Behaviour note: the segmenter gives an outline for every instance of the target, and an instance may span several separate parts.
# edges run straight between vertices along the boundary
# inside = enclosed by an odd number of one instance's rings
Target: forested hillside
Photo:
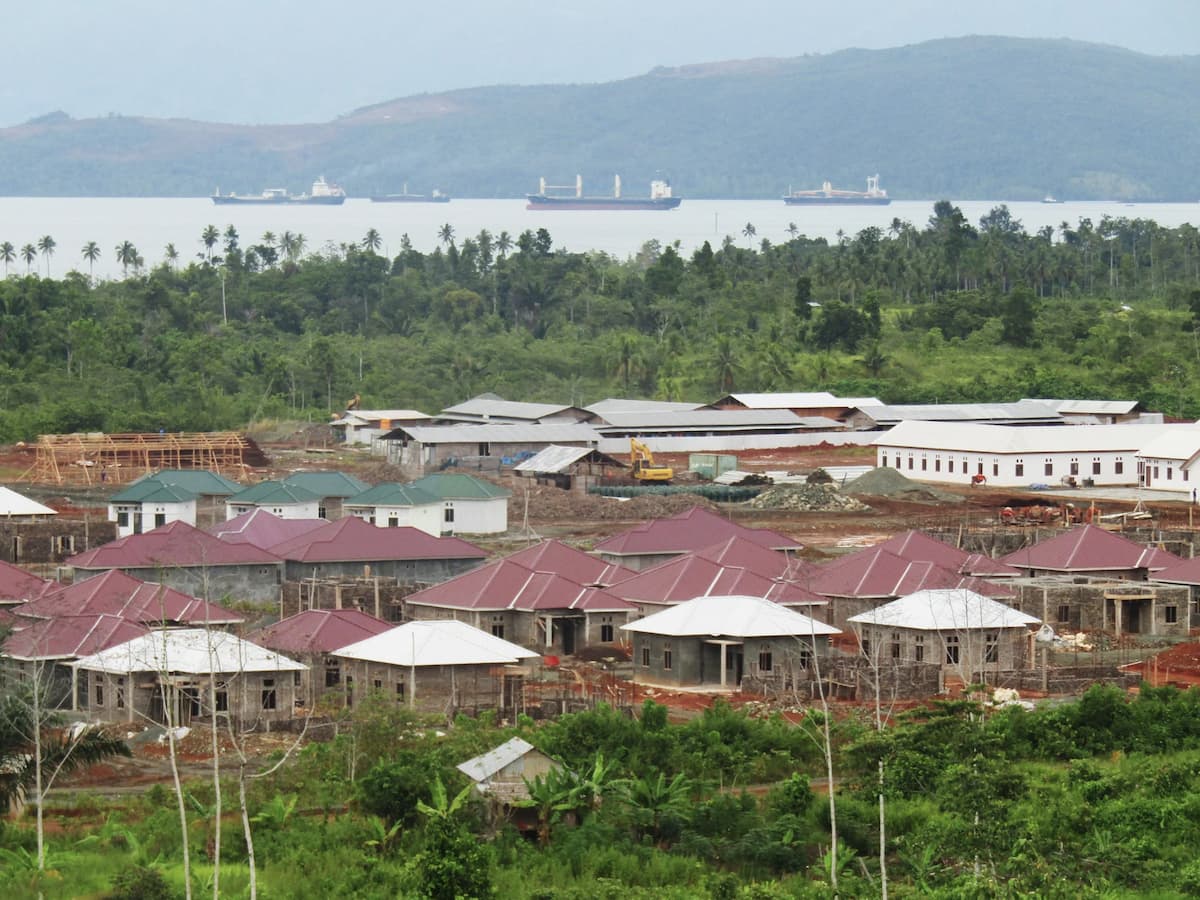
[[[137,118],[136,113],[84,121],[56,113],[0,132],[0,195],[200,196],[220,187],[249,193],[280,184],[299,192],[321,172],[356,196],[399,190],[403,183],[470,197],[516,197],[535,188],[540,174],[562,181],[582,172],[588,184],[606,183],[618,172],[629,186],[646,184],[658,171],[670,176],[681,195],[695,197],[774,197],[789,187],[819,187],[824,180],[855,189],[877,171],[895,198],[1039,199],[1047,193],[1070,199],[1200,200],[1200,125],[1193,108],[1200,91],[1200,58],[1151,57],[1111,47],[1061,41],[974,37],[942,40],[887,50],[848,50],[828,55],[659,69],[637,78],[603,84],[489,87],[393,100],[320,124],[252,127]]]
[[[614,395],[709,401],[728,391],[828,389],[849,396],[875,395],[887,402],[1009,401],[1025,396],[1129,398],[1172,416],[1200,417],[1200,232],[1191,225],[1166,230],[1147,220],[1106,219],[1028,235],[1003,205],[973,224],[950,202],[941,201],[924,224],[895,221],[888,231],[870,228],[834,243],[797,237],[772,244],[747,223],[741,237],[682,258],[674,247],[648,243],[630,260],[556,250],[550,233],[456,235],[446,225],[436,251],[422,255],[404,237],[394,260],[379,255],[381,236],[372,229],[359,244],[306,254],[303,234],[244,235],[210,226],[203,236],[210,257],[178,268],[177,255],[148,270],[138,247],[120,245],[126,278],[94,284],[78,271],[58,280],[35,273],[55,260],[52,235],[17,252],[10,242],[0,243],[8,276],[0,285],[0,440],[28,439],[45,432],[222,429],[267,417],[324,419],[357,392],[367,408],[415,407],[431,412],[487,389],[513,399],[583,404]],[[60,247],[56,266],[71,252]]]

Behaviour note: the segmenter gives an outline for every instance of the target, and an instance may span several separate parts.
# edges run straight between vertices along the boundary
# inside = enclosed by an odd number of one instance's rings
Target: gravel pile
[[[869,511],[869,507],[857,499],[840,492],[833,485],[821,484],[784,484],[767,489],[748,502],[750,506],[757,509],[779,509],[805,511],[840,512],[856,512]]]
[[[631,520],[656,518],[673,515],[694,507],[716,508],[716,504],[702,497],[692,494],[645,495],[625,500],[582,494],[544,485],[528,484],[528,507],[530,520],[534,522],[554,522],[600,520]],[[509,499],[509,527],[517,527],[524,520],[527,482],[516,482],[511,488],[513,492]]]
[[[965,499],[960,495],[944,491],[910,480],[894,468],[875,468],[850,482],[844,489],[845,493],[860,496],[869,496],[884,497],[915,502],[942,503],[961,503]]]

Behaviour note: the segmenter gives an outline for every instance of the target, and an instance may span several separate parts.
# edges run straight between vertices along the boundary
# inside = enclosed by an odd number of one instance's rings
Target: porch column
[[[1150,619],[1150,630],[1149,632],[1152,636],[1157,634],[1156,615],[1156,592],[1151,594],[1150,601],[1150,608],[1151,612]]]
[[[719,651],[720,661],[720,685],[723,689],[726,685],[727,677],[727,668],[726,661],[727,645],[720,642],[716,642]]]
[[[1115,617],[1115,633],[1117,638],[1121,637],[1122,627],[1122,600],[1118,597],[1114,597]]]

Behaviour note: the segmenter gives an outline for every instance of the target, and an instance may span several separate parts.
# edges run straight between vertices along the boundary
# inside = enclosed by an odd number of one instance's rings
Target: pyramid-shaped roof
[[[915,529],[898,534],[876,546],[887,550],[905,559],[916,561],[926,561],[935,563],[943,568],[963,574],[984,577],[1014,577],[1020,574],[1018,569],[980,554],[971,554],[943,542],[921,531]]]
[[[201,469],[167,469],[141,477],[111,497],[109,502],[181,502],[203,496],[230,496],[242,490],[242,486],[216,473]]]
[[[57,583],[37,576],[8,562],[0,561],[0,604],[23,602],[39,596],[51,587],[58,587]]]
[[[277,506],[305,504],[320,501],[319,495],[298,484],[290,484],[276,480],[266,480],[246,488],[228,498],[229,503],[235,505],[273,505]]]
[[[917,561],[905,559],[880,546],[861,550],[821,566],[808,585],[811,590],[826,597],[884,598],[897,598],[924,588],[970,589],[986,596],[1012,597],[1012,589],[969,576],[965,576],[929,561]]]
[[[20,660],[69,659],[89,655],[148,633],[148,628],[140,623],[117,615],[63,615],[53,619],[27,620],[4,641],[3,651],[6,656]]]
[[[1145,570],[1155,572],[1180,563],[1181,558],[1158,548],[1150,548],[1094,525],[1084,525],[1075,527],[1031,546],[1006,555],[1001,561],[1024,571],[1076,572]]]
[[[611,537],[596,545],[597,552],[612,555],[634,555],[689,552],[706,548],[735,536],[740,536],[765,548],[775,550],[786,549],[797,550],[803,547],[798,542],[780,533],[764,529],[754,529],[737,524],[710,510],[697,506],[671,517],[653,520]]]
[[[152,475],[131,484],[110,498],[111,503],[181,503],[194,501],[198,495],[179,486],[158,481]]]
[[[210,603],[164,585],[140,580],[120,570],[115,569],[48,592],[18,609],[21,617],[50,618],[67,615],[95,615],[106,614],[148,624],[224,625],[242,623],[244,617],[217,604]]]
[[[407,526],[387,528],[380,528],[353,516],[348,516],[284,541],[270,548],[272,553],[288,561],[312,563],[324,562],[413,560],[420,559],[484,559],[487,553],[471,543],[455,537],[434,537],[419,529]]]
[[[1194,585],[1200,586],[1200,557],[1194,557],[1168,566],[1153,573],[1152,580],[1166,583]]]
[[[608,586],[637,574],[632,570],[614,563],[606,562],[598,557],[574,548],[558,540],[545,540],[505,557],[509,561],[518,563],[534,571],[552,573],[562,575],[582,585]]]
[[[685,602],[621,627],[630,632],[672,636],[721,637],[745,638],[756,637],[789,637],[802,638],[840,634],[840,630],[761,597],[745,596],[705,596]]]
[[[815,565],[801,559],[793,553],[782,553],[751,540],[740,534],[736,534],[716,544],[694,551],[692,555],[704,558],[722,565],[744,568],[766,577],[785,577],[796,580],[815,570]]]
[[[455,665],[497,665],[514,664],[524,659],[536,658],[539,654],[455,620],[421,620],[404,624],[336,651],[335,656],[404,667]]]
[[[308,666],[225,632],[208,629],[158,629],[91,655],[80,658],[73,664],[76,668],[125,675],[141,672],[176,673],[194,675],[225,673],[304,671]]]
[[[467,474],[442,472],[432,474],[411,483],[411,486],[442,500],[485,500],[511,496],[511,492],[487,481]]]
[[[389,623],[356,609],[306,610],[252,633],[247,638],[260,645],[280,652],[296,654],[313,653],[329,653],[394,627],[393,623]]]
[[[849,618],[847,622],[937,631],[958,631],[1009,628],[1024,628],[1040,624],[1041,620],[970,590],[962,589],[930,589],[914,592],[874,609]]]
[[[721,596],[740,595],[761,596],[787,606],[825,604],[825,598],[792,581],[769,577],[742,567],[721,564],[698,554],[688,554],[665,561],[613,586],[611,592],[627,600],[661,604],[685,602],[700,596],[717,595]],[[777,551],[762,551],[778,555]]]
[[[331,497],[349,498],[368,490],[369,485],[356,477],[340,471],[301,471],[289,474],[282,483],[291,487],[298,487],[322,498]]]
[[[228,543],[246,543],[265,549],[328,524],[326,519],[283,519],[259,507],[207,528],[206,532]]]
[[[185,522],[175,521],[147,532],[118,539],[70,558],[66,563],[81,569],[136,568],[159,568],[231,565],[276,564],[281,560],[267,551],[249,544],[235,544],[227,543]]]
[[[443,500],[414,485],[391,482],[384,482],[376,485],[346,500],[344,505],[352,507],[372,507],[381,506],[403,508],[441,504]]]
[[[634,608],[611,592],[600,588],[583,585],[569,577],[551,572],[539,572],[509,558],[497,561],[409,595],[405,603],[446,609],[499,610],[573,610],[626,612]]]

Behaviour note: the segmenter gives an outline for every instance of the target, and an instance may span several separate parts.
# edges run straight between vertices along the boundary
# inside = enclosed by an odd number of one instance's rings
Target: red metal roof
[[[1125,537],[1105,530],[1095,525],[1082,525],[1031,546],[1006,555],[1001,561],[1024,571],[1080,572],[1109,571],[1160,571],[1183,561],[1178,557],[1158,548],[1148,548]]]
[[[46,588],[57,583],[39,577],[5,561],[0,561],[0,603],[19,602],[31,599],[43,593]]]
[[[1157,571],[1153,575],[1153,580],[1177,584],[1200,585],[1200,557],[1194,557],[1171,565]]]
[[[741,535],[734,535],[719,543],[697,550],[691,555],[703,558],[722,565],[743,568],[760,575],[771,578],[785,577],[794,581],[816,569],[815,565],[801,559],[794,554],[770,549]]]
[[[942,567],[962,574],[985,577],[1014,577],[1020,574],[1019,570],[980,554],[971,554],[943,542],[919,530],[911,530],[894,536],[877,545],[907,560],[932,562]]]
[[[220,625],[242,623],[244,617],[225,608],[163,585],[138,579],[120,570],[113,570],[61,587],[21,606],[19,616],[48,619],[63,616],[93,615],[107,614],[138,622],[158,624]]]
[[[137,622],[116,615],[91,615],[63,616],[52,619],[26,620],[27,626],[13,633],[4,644],[5,655],[24,660],[76,658],[96,653],[148,633],[149,629]]]
[[[598,557],[571,547],[557,540],[547,540],[505,557],[507,561],[518,563],[534,571],[562,574],[582,585],[607,586],[633,576],[635,571],[617,564],[606,562]]]
[[[247,639],[257,644],[279,652],[296,654],[303,653],[330,653],[356,642],[391,629],[395,625],[356,609],[310,610],[301,612],[250,634]]]
[[[703,596],[745,596],[766,597],[784,605],[809,605],[826,602],[824,598],[795,582],[767,576],[743,567],[721,564],[698,554],[691,554],[666,561],[612,587],[611,591],[626,600],[661,604],[675,604]]]
[[[276,516],[262,508],[258,507],[229,520],[210,527],[206,532],[229,543],[247,543],[265,549],[327,524],[325,519],[284,519]]]
[[[968,589],[988,597],[1012,597],[1012,589],[980,579],[963,575],[926,560],[907,560],[886,549],[881,545],[856,552],[821,566],[808,587],[825,597],[896,598],[924,589]]]
[[[122,538],[67,559],[67,564],[84,569],[146,568],[233,565],[276,564],[281,560],[267,551],[249,544],[230,544],[182,521],[174,521],[151,531]]]
[[[611,537],[596,545],[597,552],[615,555],[630,555],[690,552],[714,545],[736,535],[768,549],[801,549],[802,545],[791,538],[770,530],[749,528],[735,523],[714,512],[701,507],[694,507],[672,517],[653,520]]]
[[[375,526],[355,516],[349,516],[291,538],[269,548],[272,553],[288,561],[305,562],[378,561],[429,559],[483,559],[488,554],[480,548],[462,539],[453,537],[434,537],[419,529],[407,526],[384,528]]]
[[[453,609],[494,610],[544,610],[629,611],[633,607],[610,591],[582,584],[569,575],[555,572],[539,572],[509,557],[487,565],[410,595],[406,598],[405,603]]]

